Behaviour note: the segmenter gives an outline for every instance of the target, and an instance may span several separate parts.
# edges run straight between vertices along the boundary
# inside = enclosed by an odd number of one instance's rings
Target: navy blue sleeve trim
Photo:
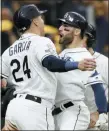
[[[78,69],[78,62],[72,62],[63,60],[51,55],[52,56],[48,56],[43,59],[42,64],[45,68],[46,67],[49,71],[54,72],[66,72],[71,70]]]
[[[91,86],[94,92],[96,105],[97,105],[99,113],[106,113],[107,111],[107,101],[104,88],[102,83],[98,83],[91,85]]]
[[[109,111],[109,104],[108,102],[107,111],[108,113]]]
[[[97,76],[98,74],[98,73],[95,69],[95,71],[92,75],[91,77]]]

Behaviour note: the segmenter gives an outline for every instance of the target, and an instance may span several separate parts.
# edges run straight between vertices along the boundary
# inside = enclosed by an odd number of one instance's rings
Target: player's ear
[[[74,33],[76,36],[80,35],[81,31],[81,30],[76,28],[74,32]]]

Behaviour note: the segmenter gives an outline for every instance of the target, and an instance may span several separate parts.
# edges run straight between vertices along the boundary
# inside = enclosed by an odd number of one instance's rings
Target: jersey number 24
[[[15,63],[17,66],[17,68],[13,69],[12,73],[14,78],[16,82],[20,82],[24,80],[23,77],[18,78],[17,79],[15,74],[19,71],[21,67],[20,63],[17,59],[13,59],[10,64],[12,67]],[[31,73],[30,69],[28,67],[28,58],[29,57],[25,56],[23,62],[23,71],[25,76],[27,73],[27,77],[30,78],[31,78],[30,72]]]

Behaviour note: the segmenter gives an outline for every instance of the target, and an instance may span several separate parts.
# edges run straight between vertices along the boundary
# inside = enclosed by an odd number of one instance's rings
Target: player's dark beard
[[[59,44],[61,44],[66,46],[69,45],[71,42],[72,44],[73,38],[74,40],[73,34],[67,34],[67,35],[61,38],[60,37]]]

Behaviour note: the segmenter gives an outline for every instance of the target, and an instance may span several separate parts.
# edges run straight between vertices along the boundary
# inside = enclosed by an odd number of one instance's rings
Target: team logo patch
[[[68,61],[72,61],[70,62],[74,61],[71,57],[61,57],[61,59]]]
[[[47,49],[45,51],[46,53],[55,54],[55,50],[53,48],[49,43],[47,46]]]

